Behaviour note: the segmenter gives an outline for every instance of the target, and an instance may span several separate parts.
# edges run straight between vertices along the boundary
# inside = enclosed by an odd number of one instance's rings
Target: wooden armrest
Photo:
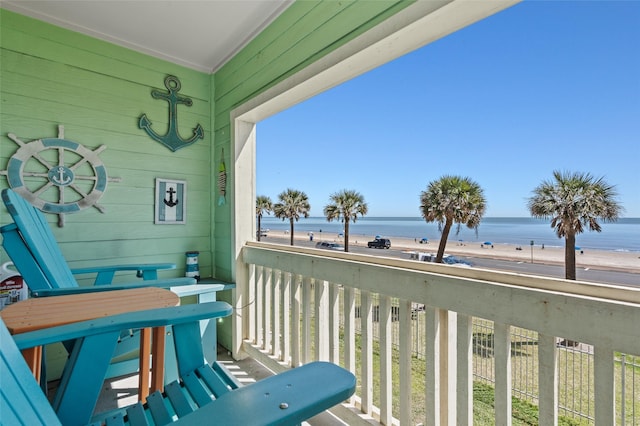
[[[313,362],[261,380],[253,384],[236,389],[221,396],[212,403],[206,405],[178,420],[175,425],[196,425],[207,424],[214,418],[218,424],[258,425],[297,424],[348,399],[355,392],[356,378],[352,373],[334,364],[326,362]]]
[[[233,309],[227,302],[210,302],[206,303],[139,311],[115,315],[98,319],[80,322],[14,335],[13,337],[19,349],[24,349],[83,337],[128,329],[135,329],[183,324],[210,318],[224,317],[230,315]]]
[[[116,272],[125,271],[136,271],[136,276],[145,280],[157,280],[158,278],[157,271],[175,269],[176,265],[172,263],[157,263],[153,264],[134,264],[112,265],[78,268],[71,269],[72,274],[97,274],[94,285],[101,285],[110,284],[112,281]]]

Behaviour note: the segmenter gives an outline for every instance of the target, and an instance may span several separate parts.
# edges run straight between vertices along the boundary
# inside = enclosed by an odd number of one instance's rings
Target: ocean
[[[524,217],[489,217],[483,219],[476,235],[474,230],[462,226],[456,236],[455,224],[449,236],[450,241],[461,241],[480,244],[488,241],[495,245],[506,244],[529,246],[532,240],[536,246],[543,244],[547,247],[564,247],[564,239],[559,239],[550,225],[551,221]],[[371,239],[377,235],[391,239],[393,244],[393,237],[412,238],[427,238],[431,241],[439,241],[440,235],[437,224],[429,223],[418,217],[362,217],[350,225],[350,240]],[[640,252],[640,218],[624,218],[612,223],[601,223],[602,232],[587,231],[576,236],[576,245],[583,249],[590,249],[614,251]],[[300,218],[294,225],[294,234],[313,232],[318,237],[324,236],[335,236],[344,230],[341,222],[329,222],[323,217]],[[289,230],[289,221],[276,218],[272,216],[262,217],[262,229]]]

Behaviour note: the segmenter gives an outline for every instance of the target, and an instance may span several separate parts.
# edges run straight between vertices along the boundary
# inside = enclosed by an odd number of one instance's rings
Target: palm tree
[[[276,217],[284,219],[288,218],[290,222],[290,245],[294,246],[294,220],[298,221],[301,215],[306,218],[309,217],[310,204],[309,204],[307,195],[303,192],[289,188],[278,195],[280,202],[273,205],[273,210]]]
[[[329,222],[342,218],[344,224],[345,252],[349,252],[349,226],[351,219],[355,224],[358,214],[362,216],[367,214],[368,208],[363,196],[355,190],[342,190],[342,191],[332,194],[330,198],[332,202],[324,207],[324,214]]]
[[[567,172],[553,171],[554,180],[544,181],[533,190],[533,196],[528,199],[528,207],[532,216],[536,218],[551,219],[551,225],[559,238],[565,238],[565,279],[576,280],[575,238],[577,234],[584,232],[585,227],[592,231],[602,232],[598,219],[605,221],[616,221],[624,208],[616,201],[617,194],[614,186],[609,185],[601,178],[596,179],[590,173]]]
[[[441,232],[441,237],[435,262],[442,263],[445,249],[450,230],[454,223],[458,223],[456,233],[460,232],[460,224],[465,224],[468,228],[477,230],[486,208],[486,202],[482,188],[469,178],[457,176],[446,175],[429,183],[426,190],[421,193],[421,203],[420,208],[424,219],[428,222],[438,222],[438,228]]]
[[[257,241],[261,241],[261,221],[263,214],[267,214],[273,211],[273,204],[271,200],[268,196],[257,196],[256,201],[256,206],[257,226],[258,230],[257,231]]]

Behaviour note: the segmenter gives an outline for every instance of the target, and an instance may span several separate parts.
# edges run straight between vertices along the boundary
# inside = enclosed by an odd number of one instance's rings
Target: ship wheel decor
[[[98,155],[107,148],[104,144],[92,151],[79,143],[64,139],[64,126],[58,125],[58,138],[44,138],[26,142],[10,132],[7,136],[20,146],[9,160],[7,170],[0,171],[1,175],[6,175],[10,187],[41,211],[58,215],[58,227],[64,227],[64,214],[74,213],[92,206],[104,214],[105,208],[97,203],[106,190],[107,182],[119,182],[121,178],[109,178],[105,167]]]

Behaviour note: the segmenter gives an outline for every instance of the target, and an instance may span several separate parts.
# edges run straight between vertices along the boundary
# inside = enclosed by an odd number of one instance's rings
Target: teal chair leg
[[[77,339],[72,352],[65,366],[58,391],[52,405],[62,423],[66,426],[81,425],[87,424],[91,418],[105,379],[104,374],[112,358],[120,333],[116,331]]]

